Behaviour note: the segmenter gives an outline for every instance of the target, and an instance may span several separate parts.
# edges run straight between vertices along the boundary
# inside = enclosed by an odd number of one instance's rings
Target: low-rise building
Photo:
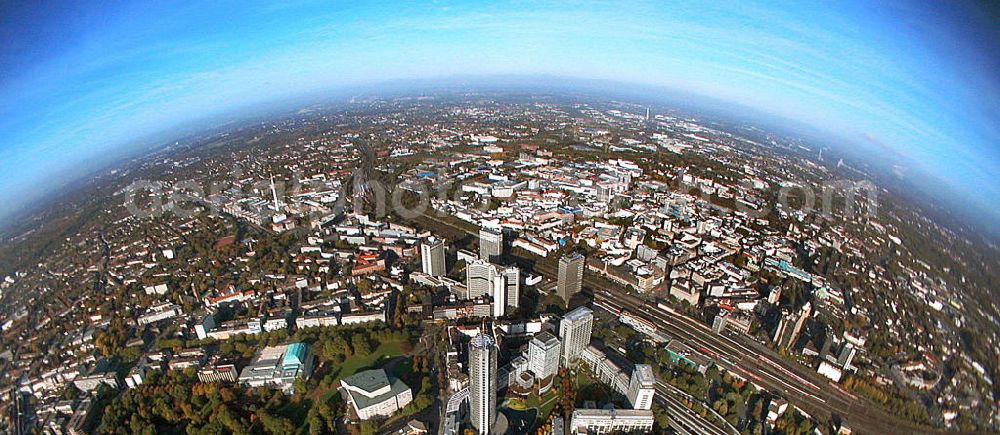
[[[251,363],[243,368],[238,379],[240,384],[246,387],[268,387],[281,389],[284,393],[291,393],[294,381],[298,377],[310,377],[313,366],[313,356],[305,343],[293,343],[292,344],[266,347],[258,352]]]
[[[649,410],[615,410],[593,409],[577,409],[572,412],[569,433],[578,434],[643,434],[651,432],[654,422],[653,412]]]
[[[234,364],[223,364],[203,368],[199,370],[197,375],[200,382],[206,383],[219,382],[236,382],[238,378],[238,373]]]
[[[389,416],[404,407],[412,401],[412,393],[409,387],[399,379],[389,377],[383,369],[375,369],[357,373],[341,381],[341,392],[361,420],[366,420],[378,416]]]
[[[182,312],[181,308],[175,304],[168,303],[157,305],[152,307],[140,316],[136,320],[139,325],[144,325],[175,317],[181,314]]]

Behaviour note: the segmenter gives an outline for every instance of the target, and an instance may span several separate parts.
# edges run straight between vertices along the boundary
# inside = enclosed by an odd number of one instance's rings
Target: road
[[[836,416],[848,427],[863,433],[937,433],[941,430],[895,417],[875,404],[844,391],[824,377],[805,367],[785,360],[771,350],[747,337],[718,335],[701,322],[675,311],[662,309],[654,302],[645,300],[618,286],[608,287],[606,282],[584,273],[584,293],[592,297],[594,303],[625,310],[649,322],[661,331],[705,353],[721,367],[749,380],[760,387],[780,394],[804,412],[814,416],[828,418]],[[474,231],[436,217],[433,211],[422,216],[419,222],[434,230],[447,232],[446,237],[454,237],[458,234],[478,236]],[[535,261],[532,271],[552,279],[556,278],[556,268],[553,262]]]

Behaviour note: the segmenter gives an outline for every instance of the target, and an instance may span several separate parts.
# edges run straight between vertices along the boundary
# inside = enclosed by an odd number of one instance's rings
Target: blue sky
[[[133,147],[154,145],[139,140],[217,114],[286,96],[393,80],[422,79],[460,75],[538,74],[631,82],[700,94],[815,126],[854,142],[869,143],[872,152],[945,181],[955,191],[985,205],[1000,195],[1000,69],[997,24],[984,12],[962,4],[818,2],[799,1],[752,4],[745,2],[608,2],[604,3],[518,2],[235,2],[174,3],[58,2],[0,6],[0,136],[0,219],[40,195],[113,161]]]

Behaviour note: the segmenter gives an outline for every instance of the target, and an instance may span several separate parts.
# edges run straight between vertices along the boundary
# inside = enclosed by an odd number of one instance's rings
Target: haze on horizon
[[[633,83],[703,96],[805,124],[870,149],[872,154],[906,168],[905,174],[927,173],[984,210],[1000,195],[1000,29],[997,11],[962,3],[930,4],[837,2],[735,3],[556,3],[504,2],[478,5],[444,1],[425,4],[297,2],[287,3],[210,2],[178,5],[151,2],[128,5],[86,6],[74,1],[0,5],[0,164],[0,221],[41,196],[135,150],[135,141],[213,116],[295,95],[315,94],[397,80],[429,80],[452,76],[540,75]]]

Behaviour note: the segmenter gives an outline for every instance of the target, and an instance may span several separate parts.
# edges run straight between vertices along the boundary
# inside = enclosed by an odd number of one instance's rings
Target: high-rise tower
[[[557,285],[557,294],[568,304],[573,295],[581,291],[584,268],[584,258],[581,254],[573,253],[564,256],[560,258],[558,266]]]
[[[470,396],[470,410],[472,426],[478,434],[490,434],[496,419],[497,400],[497,350],[496,345],[492,337],[482,333],[471,340],[469,356]]]
[[[593,319],[593,314],[591,310],[585,307],[579,307],[566,314],[560,323],[560,327],[559,331],[562,344],[562,358],[564,366],[569,367],[579,356],[583,350],[589,345],[592,333]]]
[[[421,261],[423,273],[436,277],[442,276],[446,274],[445,257],[445,246],[443,241],[432,237],[421,244]]]
[[[548,331],[544,331],[535,335],[529,343],[528,354],[528,369],[533,372],[536,377],[540,382],[556,375],[558,371],[561,351],[561,344],[558,338]],[[539,393],[544,393],[553,384],[551,382],[541,385],[545,390]]]
[[[502,253],[503,239],[503,233],[498,229],[483,227],[480,230],[479,246],[480,258],[484,260],[490,261],[494,259]]]
[[[466,269],[466,277],[467,299],[473,299],[487,295],[492,297],[495,296],[495,286],[499,283],[497,279],[501,276],[497,266],[485,260],[475,260],[467,264]]]
[[[517,307],[520,303],[520,271],[517,267],[511,266],[501,270],[501,275],[505,277],[506,295],[506,300],[505,302],[508,307]]]
[[[630,381],[627,397],[632,404],[634,409],[641,410],[650,410],[655,392],[655,388],[656,380],[652,370],[651,366],[643,364],[636,364],[633,371]]]

